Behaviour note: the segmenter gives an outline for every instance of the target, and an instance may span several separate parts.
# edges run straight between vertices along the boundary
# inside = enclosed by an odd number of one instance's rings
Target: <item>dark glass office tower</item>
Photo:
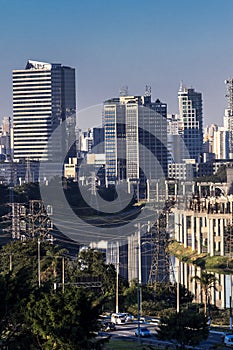
[[[202,94],[196,91],[192,88],[188,88],[181,86],[178,95],[179,102],[180,120],[182,123],[182,132],[181,134],[188,152],[189,152],[189,158],[198,161],[200,160],[200,156],[203,151],[203,123],[202,100]]]
[[[121,180],[146,182],[146,180],[155,179],[167,176],[167,105],[158,100],[151,102],[151,95],[147,95],[143,96],[122,96],[108,100],[104,102],[103,114],[105,141],[106,167],[106,182],[113,184]]]

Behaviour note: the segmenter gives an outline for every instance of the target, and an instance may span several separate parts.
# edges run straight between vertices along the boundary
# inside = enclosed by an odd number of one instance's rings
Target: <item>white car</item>
[[[128,313],[124,314],[126,315],[126,322],[133,322],[134,318],[134,316]]]
[[[224,345],[227,347],[232,347],[233,349],[233,334],[227,334],[229,335],[225,335],[224,340]]]
[[[111,316],[111,322],[115,323],[116,324],[121,324],[126,322],[126,314],[124,313],[113,313]]]

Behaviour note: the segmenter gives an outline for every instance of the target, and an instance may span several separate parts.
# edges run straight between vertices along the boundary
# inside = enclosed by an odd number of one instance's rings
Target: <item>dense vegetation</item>
[[[100,344],[96,337],[99,328],[98,319],[100,314],[104,312],[113,312],[115,308],[116,284],[116,272],[114,266],[110,264],[106,264],[102,253],[91,249],[82,249],[76,258],[69,256],[65,250],[44,241],[39,244],[40,260],[38,253],[38,244],[37,240],[22,242],[16,241],[4,246],[0,252],[0,337],[1,341],[0,346],[8,346],[9,350],[65,349],[69,350],[78,349],[82,350],[99,348]],[[176,305],[176,286],[161,283],[154,286],[144,286],[142,291],[143,299],[143,315],[153,314],[159,316],[166,316],[168,311],[174,312]],[[120,311],[131,311],[137,318],[137,285],[135,281],[129,286],[124,280],[120,279],[119,286]],[[191,304],[193,295],[184,288],[180,286],[180,296],[181,308]]]
[[[104,255],[99,251],[88,249],[80,250],[77,256],[70,256],[68,252],[60,247],[41,240],[39,245],[36,237],[25,242],[15,241],[3,246],[0,252],[0,348],[7,346],[9,350],[63,349],[68,350],[78,349],[82,350],[101,348],[96,336],[99,328],[98,319],[101,313],[115,311],[116,288],[116,270],[112,264],[106,264]],[[153,285],[139,286],[142,290],[142,316],[155,316],[162,317],[164,326],[170,322],[178,322],[179,316],[176,312],[177,288],[176,284],[166,283],[157,283]],[[1,234],[10,221],[7,215],[9,208],[8,204],[10,200],[28,204],[31,199],[40,199],[39,184],[28,184],[10,189],[4,186],[0,186]],[[119,299],[120,311],[128,311],[137,317],[138,307],[138,288],[137,281],[132,281],[130,285],[120,277],[119,284]],[[80,214],[93,214],[77,196],[77,184],[66,183],[64,190],[68,200],[74,211]],[[179,286],[181,314],[185,317],[185,310],[189,309],[192,304],[193,296],[186,288]],[[199,329],[200,336],[196,341],[206,338],[205,319],[201,320],[203,327]],[[112,190],[99,194],[110,201],[114,198],[115,193]],[[161,328],[161,338],[171,339],[172,334]],[[201,315],[204,311],[204,305],[200,305]],[[180,342],[185,346],[185,340],[174,339]],[[132,209],[133,200],[126,210]],[[179,324],[180,330],[186,324]],[[194,314],[200,314],[195,310]]]
[[[98,328],[97,323],[103,300],[107,291],[103,282],[102,290],[88,289],[81,288],[76,284],[78,273],[74,274],[74,266],[72,266],[72,279],[70,274],[71,268],[70,263],[65,251],[50,245],[46,242],[40,243],[40,266],[41,270],[40,279],[41,283],[39,287],[38,262],[38,246],[37,241],[29,241],[25,242],[14,242],[5,246],[0,253],[1,264],[0,285],[0,337],[2,345],[7,345],[9,349],[84,349],[93,348],[92,340]],[[64,290],[60,286],[62,270],[62,258],[65,258],[65,279]],[[111,278],[106,264],[101,271],[105,279],[108,274],[110,280]],[[54,291],[54,283],[59,287]]]
[[[168,315],[161,318],[161,325],[158,331],[158,338],[162,340],[169,340],[175,343],[177,349],[187,349],[187,346],[195,346],[199,344],[203,340],[208,338],[209,332],[207,320],[204,313],[200,313],[195,310],[189,309],[184,309],[177,314],[176,312],[173,312]]]

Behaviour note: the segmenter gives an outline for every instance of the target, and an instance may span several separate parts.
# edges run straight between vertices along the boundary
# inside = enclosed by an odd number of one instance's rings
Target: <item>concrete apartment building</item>
[[[62,134],[56,142],[55,152],[60,152],[63,146],[66,149],[70,137],[74,139],[76,116],[75,117],[76,105],[75,80],[75,69],[57,64],[29,60],[26,65],[25,69],[17,70],[13,70],[13,127],[14,133],[13,137],[14,155],[14,160],[27,159],[45,161],[49,159],[49,146],[48,142],[50,137],[53,132],[62,122],[66,121],[65,133]]]
[[[199,254],[207,255],[211,257],[218,256],[223,256],[232,257],[233,251],[233,193],[232,188],[233,168],[227,168],[228,179],[227,183],[208,183],[202,182],[194,184],[196,191],[191,192],[177,202],[177,206],[173,210],[174,217],[173,234],[174,238],[186,248],[190,248]],[[203,301],[204,297],[199,284],[192,280],[192,277],[196,275],[201,276],[201,268],[194,264],[180,263],[177,258],[174,265],[175,269],[176,280],[178,280],[193,293],[197,302]],[[233,285],[231,276],[219,273],[215,273],[217,278],[216,289],[211,291],[210,299],[210,303],[222,308],[229,307],[229,297],[233,291],[232,285]]]

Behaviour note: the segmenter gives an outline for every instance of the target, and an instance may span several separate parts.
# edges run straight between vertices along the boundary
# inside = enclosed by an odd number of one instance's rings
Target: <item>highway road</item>
[[[106,333],[102,332],[99,334],[102,335],[111,334],[111,339],[133,339],[138,342],[138,338],[135,335],[135,331],[137,327],[137,323],[129,323],[121,325],[116,325],[116,331]],[[201,344],[193,349],[200,350],[209,350],[214,348],[224,350],[230,349],[223,346],[223,342],[221,340],[221,333],[217,332],[213,332],[211,331],[209,336],[207,340],[202,342]],[[176,347],[171,342],[167,341],[161,341],[156,338],[156,324],[141,323],[141,326],[150,329],[152,336],[149,338],[141,338],[142,343],[145,343],[153,345],[159,344],[170,345],[171,349]]]

